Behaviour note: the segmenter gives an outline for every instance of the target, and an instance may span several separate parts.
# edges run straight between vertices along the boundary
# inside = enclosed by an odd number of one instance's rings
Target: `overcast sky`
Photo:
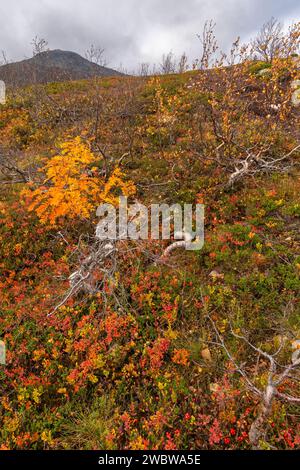
[[[287,23],[300,19],[300,0],[0,0],[0,50],[5,50],[9,59],[18,60],[31,55],[30,42],[35,35],[46,38],[51,49],[71,50],[83,54],[91,43],[104,47],[110,67],[117,67],[121,63],[130,72],[142,62],[158,62],[162,54],[171,50],[178,55],[185,51],[192,60],[196,57],[200,46],[196,34],[200,32],[206,19],[214,19],[217,24],[218,38],[224,49],[239,35],[243,38],[249,38],[272,15]]]

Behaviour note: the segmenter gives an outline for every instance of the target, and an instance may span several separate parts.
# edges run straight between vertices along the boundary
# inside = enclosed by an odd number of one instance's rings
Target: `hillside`
[[[300,300],[299,107],[295,99],[300,77],[298,66],[291,57],[268,63],[245,61],[235,66],[156,77],[113,77],[48,84],[12,93],[0,110],[1,226],[0,336],[6,347],[6,367],[1,366],[0,448],[5,449],[226,449],[300,449],[299,384]],[[154,203],[205,204],[205,244],[199,252],[180,248],[165,252],[175,239],[167,240],[118,240],[110,244],[95,240],[96,208],[103,202],[116,205],[120,193],[147,206]]]
[[[96,76],[117,76],[122,74],[112,69],[95,64],[73,52],[58,50],[52,50],[40,53],[29,59],[0,66],[0,80],[3,80],[9,86],[24,86],[38,83],[59,82],[59,81],[74,80],[89,78]]]

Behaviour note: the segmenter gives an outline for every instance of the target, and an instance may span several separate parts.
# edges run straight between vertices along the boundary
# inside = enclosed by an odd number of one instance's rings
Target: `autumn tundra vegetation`
[[[276,20],[270,20],[249,46],[236,41],[227,54],[221,52],[216,41],[213,22],[208,22],[199,38],[202,54],[191,68],[184,53],[178,64],[171,53],[164,57],[158,73],[153,75],[148,64],[142,64],[139,76],[128,75],[29,85],[24,88],[8,86],[6,104],[0,105],[0,165],[1,309],[0,324],[1,340],[6,349],[6,363],[0,366],[1,387],[0,404],[0,449],[300,449],[300,304],[300,237],[299,163],[300,149],[300,95],[299,23],[284,31]],[[117,205],[120,194],[148,206],[152,203],[205,204],[205,244],[201,251],[166,250],[174,241],[144,240],[114,240],[108,244],[95,238],[97,207],[103,202]]]

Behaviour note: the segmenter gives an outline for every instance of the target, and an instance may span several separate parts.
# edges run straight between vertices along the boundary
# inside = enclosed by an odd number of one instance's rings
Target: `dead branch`
[[[104,292],[104,287],[108,281],[113,279],[114,274],[116,270],[116,264],[115,260],[117,251],[116,242],[114,241],[102,240],[95,238],[94,242],[88,248],[89,254],[87,255],[80,250],[82,259],[77,270],[72,273],[69,277],[69,283],[70,287],[62,299],[48,315],[51,316],[55,313],[72,297],[76,295],[80,292],[93,295],[99,292]],[[99,274],[99,279],[94,276]]]
[[[6,153],[3,149],[0,148],[0,175],[1,175],[8,179],[4,181],[0,180],[0,184],[28,183],[32,181],[31,168],[21,169],[19,163],[18,165],[17,159],[14,155]]]
[[[214,321],[208,313],[207,316],[213,328],[217,339],[216,343],[223,349],[231,362],[234,366],[236,371],[241,375],[250,391],[260,398],[260,403],[257,416],[250,428],[249,435],[249,439],[253,449],[261,449],[261,442],[265,440],[266,436],[266,427],[267,421],[271,413],[273,401],[276,397],[281,400],[292,403],[296,403],[300,402],[300,397],[294,397],[289,394],[280,392],[278,388],[284,384],[287,378],[293,381],[298,379],[300,360],[300,349],[296,349],[293,354],[291,359],[291,363],[282,365],[277,362],[276,358],[282,350],[284,346],[283,340],[278,349],[274,354],[270,354],[258,347],[254,345],[248,340],[246,336],[236,333],[230,323],[231,334],[237,339],[248,345],[257,355],[257,362],[263,356],[269,363],[267,382],[265,388],[260,389],[254,383],[244,365],[239,365],[227,346],[218,329]]]
[[[276,158],[267,153],[270,148],[262,149],[256,154],[251,151],[247,151],[247,156],[244,160],[235,162],[235,170],[231,174],[228,180],[227,186],[231,188],[234,184],[248,176],[253,176],[259,174],[264,174],[274,172],[279,172],[283,173],[289,171],[293,165],[293,163],[290,159],[291,156],[300,149],[300,143],[288,153],[286,155]]]

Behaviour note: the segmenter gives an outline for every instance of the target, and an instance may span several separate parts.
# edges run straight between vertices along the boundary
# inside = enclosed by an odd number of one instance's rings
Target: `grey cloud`
[[[10,58],[17,60],[30,55],[30,41],[36,34],[48,39],[50,47],[76,51],[82,54],[92,42],[105,48],[111,66],[117,66],[121,63],[130,70],[143,61],[157,62],[162,53],[172,49],[177,55],[185,50],[192,59],[197,56],[199,44],[195,35],[201,31],[204,21],[213,18],[217,23],[218,38],[223,48],[226,48],[237,35],[246,38],[250,36],[270,17],[274,16],[280,19],[299,20],[300,7],[297,0],[226,0],[163,0],[63,0],[0,0],[0,49],[5,50]]]

